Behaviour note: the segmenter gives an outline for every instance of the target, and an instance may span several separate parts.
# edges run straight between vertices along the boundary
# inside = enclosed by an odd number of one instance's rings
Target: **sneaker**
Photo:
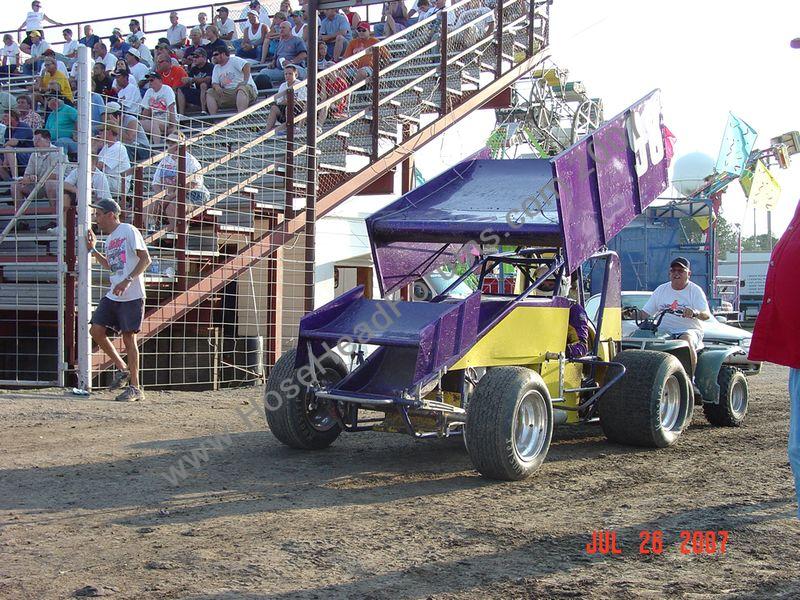
[[[115,401],[122,402],[132,402],[144,400],[144,393],[138,388],[128,385],[123,391],[122,393],[115,397]]]
[[[130,374],[127,370],[125,371],[117,371],[112,380],[108,388],[111,391],[119,389],[128,385],[130,378]]]

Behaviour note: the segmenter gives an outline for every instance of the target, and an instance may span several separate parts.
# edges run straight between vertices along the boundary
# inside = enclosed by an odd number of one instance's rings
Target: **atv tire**
[[[553,410],[547,388],[538,373],[523,367],[492,367],[479,381],[468,404],[465,431],[465,443],[473,465],[485,477],[500,480],[520,480],[528,477],[541,465],[547,454],[551,442],[553,426]]]
[[[716,404],[704,403],[703,408],[706,419],[714,426],[735,427],[741,426],[746,416],[749,398],[749,388],[746,378],[740,369],[730,366],[723,365],[718,375],[718,382],[720,389],[719,402]]]
[[[692,388],[682,365],[677,358],[667,353],[645,350],[625,350],[616,355],[614,362],[622,363],[626,368],[626,374],[600,398],[598,409],[601,426],[608,440],[619,444],[649,447],[665,447],[673,445],[692,420],[694,406]]]
[[[296,348],[285,352],[276,363],[270,373],[265,390],[264,402],[267,422],[270,429],[277,439],[287,446],[298,449],[316,450],[325,448],[334,442],[341,432],[341,428],[333,414],[333,408],[325,401],[317,401],[311,389],[300,381],[295,366]],[[321,383],[328,385],[335,383],[347,375],[347,367],[337,355],[326,354],[320,362],[325,373],[317,371],[316,376]]]

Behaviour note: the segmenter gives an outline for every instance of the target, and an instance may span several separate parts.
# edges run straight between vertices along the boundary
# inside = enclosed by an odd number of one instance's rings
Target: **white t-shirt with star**
[[[670,281],[657,287],[642,309],[651,316],[659,311],[668,308],[678,311],[689,307],[694,313],[703,311],[710,314],[710,311],[705,294],[697,284],[689,281],[686,287],[680,290],[673,289]],[[696,318],[685,318],[678,315],[665,314],[661,324],[660,328],[674,334],[683,333],[692,329],[703,331],[701,321]]]

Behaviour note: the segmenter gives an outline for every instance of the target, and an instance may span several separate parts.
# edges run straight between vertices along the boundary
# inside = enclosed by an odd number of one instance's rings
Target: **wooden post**
[[[186,277],[187,273],[186,256],[188,223],[186,217],[186,201],[187,197],[186,188],[186,147],[185,143],[178,144],[177,188],[175,230],[176,238],[175,242],[176,272],[178,278],[175,289],[184,289],[186,286]]]
[[[402,163],[401,172],[401,193],[406,194],[413,189],[414,173],[414,154],[410,154]],[[405,121],[402,126],[402,137],[403,141],[407,140],[411,134],[411,124]]]
[[[528,45],[527,54],[528,58],[532,57],[535,53],[534,47],[535,41],[535,30],[534,26],[535,14],[535,0],[529,0],[530,4],[529,11],[528,40]]]
[[[66,212],[66,247],[65,260],[66,264],[65,291],[65,341],[67,362],[71,371],[76,368],[77,356],[76,321],[76,289],[77,237],[73,234],[77,229],[77,212],[75,206],[70,206]]]
[[[380,48],[373,46],[371,50],[373,66],[372,83],[372,99],[371,156],[372,160],[377,160],[378,156],[379,124],[380,96],[380,84],[379,80],[380,62]]]
[[[267,299],[267,329],[266,352],[265,360],[268,365],[273,366],[280,356],[282,349],[282,302],[283,298],[282,271],[282,250],[277,250],[268,255],[266,260],[267,270],[267,285],[266,289]],[[276,213],[272,213],[267,216],[268,230],[274,231],[277,227],[280,216]]]
[[[293,199],[294,195],[294,150],[295,128],[294,123],[295,101],[294,91],[291,87],[287,89],[286,102],[286,152],[284,178],[284,182],[285,198],[284,196],[285,213],[287,218],[292,218],[294,215]]]
[[[307,101],[307,133],[306,140],[307,144],[306,173],[305,239],[306,243],[305,252],[305,308],[308,313],[314,309],[314,270],[315,262],[314,229],[318,193],[317,186],[317,131],[318,89],[317,69],[318,65],[317,46],[318,42],[317,15],[319,7],[319,0],[309,0],[307,5],[308,17],[307,36],[308,40]]]
[[[446,8],[439,12],[441,21],[440,26],[441,35],[440,40],[440,79],[439,83],[440,105],[440,115],[445,115],[448,109],[447,86],[448,58],[448,18],[450,9]]]
[[[133,203],[132,201],[133,223],[137,229],[142,230],[145,228],[145,224],[143,204],[143,169],[141,166],[137,166],[134,170]]]
[[[504,7],[504,0],[497,0],[497,18],[496,35],[497,41],[496,70],[495,76],[498,77],[502,74],[503,50],[504,17],[503,15]],[[513,51],[513,44],[512,46],[512,53]],[[512,58],[512,65],[513,63],[513,56]]]

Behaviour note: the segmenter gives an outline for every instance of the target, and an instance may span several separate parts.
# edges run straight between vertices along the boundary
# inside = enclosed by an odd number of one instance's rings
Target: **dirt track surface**
[[[401,435],[370,433],[343,435],[328,451],[306,454],[281,447],[254,413],[249,426],[238,412],[260,404],[258,388],[211,393],[150,392],[142,404],[115,404],[103,393],[88,399],[66,397],[60,390],[0,393],[0,598],[69,598],[89,584],[114,599],[184,598],[198,600],[282,598],[703,598],[796,598],[800,596],[800,525],[792,517],[795,507],[785,445],[788,426],[787,370],[770,366],[751,382],[751,410],[744,428],[712,429],[699,412],[676,448],[654,451],[607,444],[598,426],[558,428],[547,460],[536,477],[520,483],[492,483],[474,473],[460,440],[419,442]],[[730,530],[726,553],[710,556],[680,554],[681,530]],[[588,556],[584,547],[594,529],[616,529],[621,556]],[[664,554],[639,555],[640,530],[664,530]],[[183,459],[187,477],[174,486],[165,475]],[[208,447],[207,461],[197,447]]]

